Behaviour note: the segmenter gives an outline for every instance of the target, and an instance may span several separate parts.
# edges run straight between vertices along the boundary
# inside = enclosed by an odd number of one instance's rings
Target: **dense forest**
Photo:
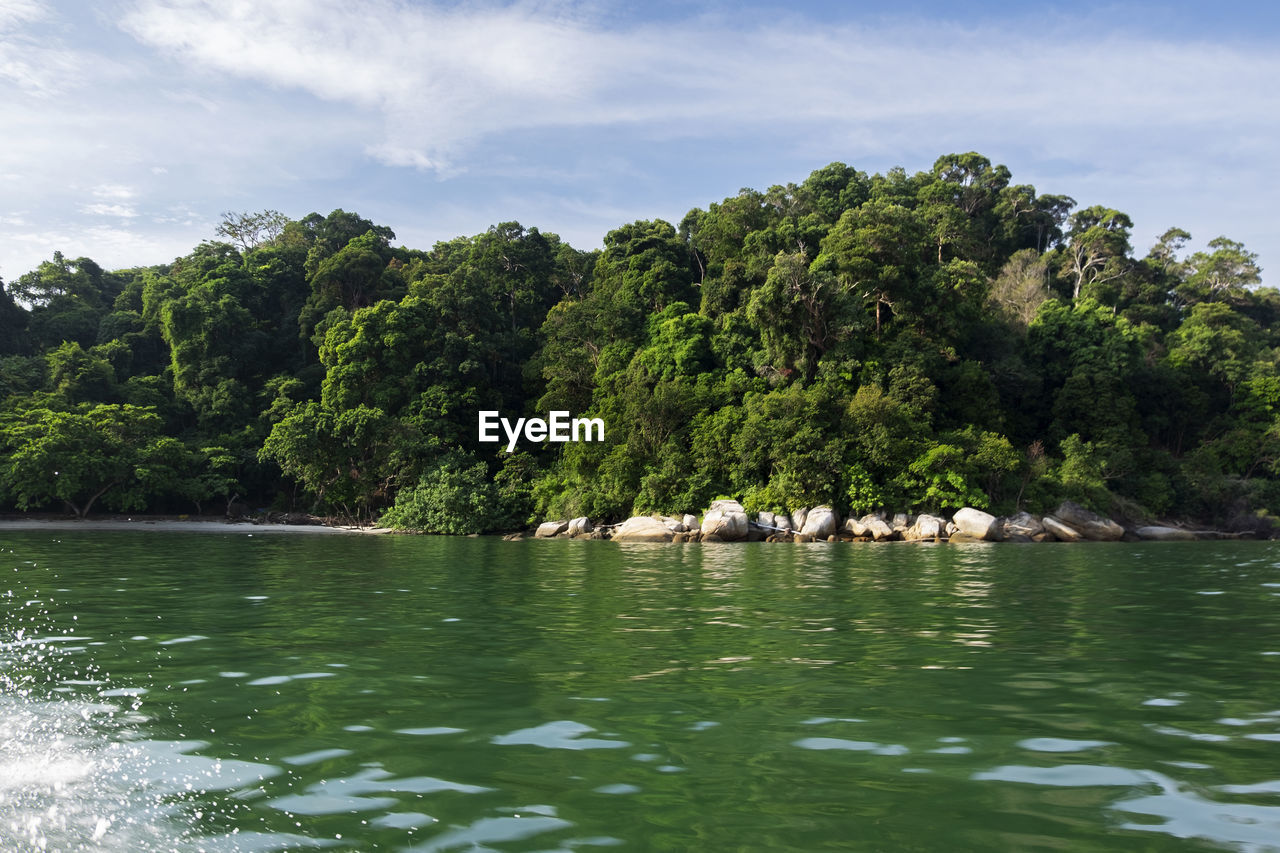
[[[689,212],[677,227],[661,220],[633,222],[605,235],[603,251],[578,251],[549,233],[510,222],[424,250],[394,247],[392,230],[342,210],[293,220],[273,211],[225,215],[213,239],[166,265],[109,271],[87,258],[55,257],[0,288],[0,509],[88,512],[99,509],[222,514],[230,504],[323,513],[449,534],[517,528],[536,518],[697,512],[719,495],[739,498],[749,511],[829,504],[851,512],[977,508],[1042,511],[1066,497],[1120,517],[1187,518],[1227,525],[1280,505],[1280,292],[1262,287],[1255,255],[1223,236],[1194,253],[1183,251],[1190,234],[1172,227],[1140,258],[1125,213],[1012,183],[1010,170],[973,153],[941,157],[930,172],[867,174],[835,162],[800,183],[752,190]],[[483,409],[513,418],[563,410],[607,424],[603,443],[479,443],[476,414]]]

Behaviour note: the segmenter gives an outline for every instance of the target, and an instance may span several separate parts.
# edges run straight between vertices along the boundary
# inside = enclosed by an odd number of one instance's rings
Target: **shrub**
[[[423,475],[415,487],[403,490],[398,494],[394,505],[382,516],[381,523],[391,527],[428,533],[459,535],[484,532],[494,529],[500,519],[498,488],[489,481],[485,465],[460,455],[451,455],[443,459],[435,468]]]

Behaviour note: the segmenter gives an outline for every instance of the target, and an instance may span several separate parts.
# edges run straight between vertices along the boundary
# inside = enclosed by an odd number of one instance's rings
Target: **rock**
[[[660,516],[659,519],[674,533],[686,532],[687,530],[683,522],[682,518],[677,518],[669,516]]]
[[[1046,532],[1052,535],[1055,540],[1070,542],[1080,541],[1083,537],[1073,528],[1062,522],[1050,514],[1044,518],[1042,523]]]
[[[661,520],[648,516],[630,517],[615,529],[611,538],[615,541],[646,542],[671,542],[674,534]]]
[[[559,534],[564,532],[568,529],[569,521],[565,520],[559,521],[551,521],[545,522],[539,525],[535,534],[536,538],[553,538]]]
[[[793,529],[793,522],[789,515],[780,513],[775,515],[775,525],[784,532]]]
[[[960,532],[960,528],[952,521],[947,523],[946,528],[946,533],[948,537]]]
[[[857,537],[865,536],[867,533],[867,528],[862,524],[860,520],[851,515],[844,523],[841,529],[852,536]]]
[[[889,524],[893,530],[900,532],[906,530],[911,524],[911,517],[905,513],[898,513],[893,516],[892,522]]]
[[[893,538],[895,531],[889,526],[885,520],[875,515],[868,515],[863,517],[860,521],[866,531],[865,535],[870,535],[875,541],[884,541]]]
[[[795,533],[793,539],[794,543],[812,543],[815,538],[811,535],[803,533]]]
[[[1020,535],[1030,538],[1043,531],[1044,527],[1040,520],[1027,512],[1023,511],[1003,519],[1003,532],[1006,538]]]
[[[755,520],[760,525],[769,528],[777,527],[776,522],[775,514],[771,512],[763,511],[758,513]]]
[[[792,528],[798,531],[802,530],[806,521],[808,510],[804,507],[791,512]]]
[[[1057,520],[1068,525],[1079,533],[1083,538],[1095,541],[1118,541],[1124,536],[1124,530],[1120,525],[1110,519],[1092,512],[1070,501],[1064,501],[1052,515]]]
[[[801,532],[812,536],[816,539],[824,540],[833,535],[836,531],[838,523],[838,518],[834,511],[828,506],[819,506],[812,509],[807,513],[805,522]]]
[[[996,517],[984,511],[969,507],[963,507],[954,514],[953,523],[959,528],[960,532],[978,539],[993,541],[998,541],[1001,537],[1001,527]]]
[[[903,532],[903,539],[910,541],[936,539],[944,535],[946,523],[944,519],[932,515],[922,514],[916,518],[915,522]]]
[[[1048,542],[1056,541],[1052,534],[1046,530],[1042,529],[1040,533],[1034,534],[1030,537],[1031,541],[1035,543]]]
[[[751,542],[760,542],[764,541],[770,531],[769,531],[757,526],[753,525],[749,527],[746,541]]]
[[[502,541],[523,541],[525,538],[524,534],[520,532],[514,532],[502,536]]]
[[[684,543],[688,541],[689,533],[682,531],[673,534],[672,543]]]
[[[1137,528],[1134,532],[1140,539],[1154,541],[1192,541],[1197,539],[1196,534],[1192,531],[1176,528],[1161,526],[1145,526]]]
[[[704,537],[715,536],[718,541],[739,541],[747,538],[749,524],[747,515],[739,502],[732,500],[716,500],[704,515],[700,530]]]
[[[949,536],[949,542],[953,544],[974,543],[987,541],[981,538],[973,536],[962,532],[958,532]]]
[[[682,520],[686,530],[691,531],[699,528],[700,524],[696,516],[687,513],[682,515]]]
[[[1034,541],[1032,537],[1024,534],[1016,533],[1005,535],[1003,541],[1010,543],[1031,543]]]
[[[591,533],[593,528],[587,517],[579,517],[568,521],[567,532],[571,537],[582,536]]]

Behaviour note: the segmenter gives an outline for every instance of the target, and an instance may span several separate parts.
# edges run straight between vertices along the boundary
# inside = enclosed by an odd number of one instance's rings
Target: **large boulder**
[[[776,527],[776,517],[774,513],[766,511],[762,511],[757,514],[755,521],[758,525],[770,529],[770,533],[774,531],[771,529]]]
[[[894,531],[903,532],[912,524],[912,517],[906,513],[896,513],[893,517],[890,525]]]
[[[844,523],[841,529],[846,533],[854,537],[860,537],[870,535],[867,529],[857,517],[850,516]]]
[[[787,531],[793,529],[793,521],[790,516],[784,513],[777,513],[775,516],[775,525],[783,531]]]
[[[1162,526],[1144,526],[1138,528],[1134,531],[1140,539],[1152,541],[1192,541],[1198,538],[1194,532],[1185,529]]]
[[[915,520],[913,524],[902,533],[903,539],[908,541],[931,540],[944,536],[947,522],[943,519],[929,514],[921,514]]]
[[[1058,541],[1071,542],[1079,541],[1083,538],[1081,534],[1072,527],[1060,521],[1052,515],[1044,516],[1043,523],[1044,531],[1050,534]]]
[[[734,500],[715,500],[704,515],[701,527],[702,536],[714,536],[723,541],[739,541],[747,538],[749,523],[747,515],[741,504]]]
[[[954,514],[953,522],[963,534],[979,539],[991,541],[996,541],[1001,538],[1001,527],[996,517],[984,511],[969,507],[963,507]]]
[[[671,542],[674,534],[668,526],[660,519],[647,516],[630,517],[615,529],[612,538],[615,541],[646,542]]]
[[[683,523],[687,531],[693,531],[699,529],[699,523],[697,517],[691,514],[685,513],[682,517]]]
[[[805,522],[801,532],[817,539],[824,540],[835,534],[839,521],[838,516],[829,506],[819,506],[808,511]]]
[[[895,532],[884,519],[874,515],[866,515],[860,521],[861,525],[865,528],[866,534],[878,541],[883,541],[893,538]]]
[[[592,526],[587,517],[579,517],[569,521],[566,531],[570,537],[584,536],[592,532]]]
[[[798,532],[802,531],[807,519],[808,510],[805,508],[801,508],[792,511],[791,515],[792,527]]]
[[[1083,538],[1095,541],[1118,541],[1124,537],[1124,529],[1114,521],[1091,511],[1071,501],[1064,501],[1052,515],[1058,521],[1066,524],[1078,532]]]
[[[1013,515],[1003,519],[1003,533],[1006,538],[1021,536],[1030,538],[1044,532],[1044,526],[1038,518],[1023,510]]]
[[[570,522],[566,520],[551,521],[540,524],[537,529],[535,534],[536,538],[552,538],[567,530]]]

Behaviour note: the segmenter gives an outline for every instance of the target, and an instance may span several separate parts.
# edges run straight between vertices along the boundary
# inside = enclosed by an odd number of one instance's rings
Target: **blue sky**
[[[391,227],[404,245],[422,248],[508,220],[554,232],[581,248],[598,247],[605,232],[633,219],[669,219],[751,187],[801,181],[809,172],[837,160],[867,171],[928,169],[940,154],[976,150],[1012,169],[1015,182],[1117,208],[1133,216],[1135,250],[1143,255],[1158,235],[1175,224],[1193,233],[1192,250],[1223,234],[1259,253],[1265,284],[1280,261],[1280,235],[1272,200],[1280,196],[1280,10],[1256,3],[945,3],[939,2],[625,3],[553,0],[471,3],[153,0],[84,4],[38,0],[0,0],[0,279],[12,280],[58,250],[112,267],[168,261],[210,237],[222,211],[277,209],[293,217],[343,207]]]

